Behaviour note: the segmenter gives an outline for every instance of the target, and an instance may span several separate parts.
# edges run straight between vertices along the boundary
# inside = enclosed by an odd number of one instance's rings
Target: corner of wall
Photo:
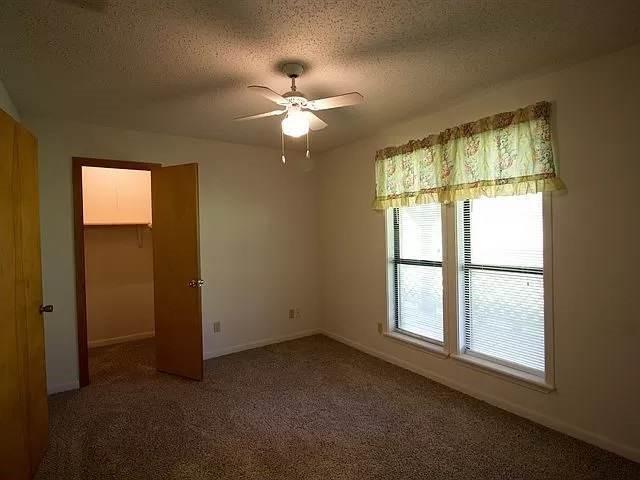
[[[0,79],[0,108],[12,116],[16,120],[20,121],[20,116],[18,111],[2,81]]]

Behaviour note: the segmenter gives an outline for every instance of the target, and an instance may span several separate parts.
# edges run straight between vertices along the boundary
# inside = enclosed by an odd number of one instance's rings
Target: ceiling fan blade
[[[276,110],[268,112],[267,112],[260,114],[238,117],[234,118],[234,121],[243,121],[261,118],[272,116],[279,115],[286,113],[286,110]]]
[[[323,129],[328,126],[327,123],[326,123],[314,114],[310,112],[306,112],[309,120],[309,128],[312,130],[319,130]]]
[[[306,106],[311,110],[323,110],[354,105],[364,102],[364,98],[359,92],[352,92],[346,94],[309,101]]]
[[[261,95],[275,103],[281,105],[287,105],[288,103],[286,99],[274,91],[269,88],[264,86],[259,86],[254,85],[247,87],[251,90]]]

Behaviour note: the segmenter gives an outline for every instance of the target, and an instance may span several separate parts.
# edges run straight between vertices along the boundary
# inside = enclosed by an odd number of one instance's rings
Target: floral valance
[[[444,203],[471,198],[516,195],[565,189],[564,184],[558,176],[552,146],[550,121],[551,103],[541,102],[515,111],[502,113],[473,122],[454,127],[437,134],[399,146],[385,148],[377,152],[375,162],[376,188],[375,209],[382,209],[434,202]]]

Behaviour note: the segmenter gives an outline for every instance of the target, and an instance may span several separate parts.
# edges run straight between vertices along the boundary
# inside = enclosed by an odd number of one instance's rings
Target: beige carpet
[[[36,479],[186,479],[509,479],[640,479],[640,465],[542,427],[321,336],[315,336],[206,361],[204,382],[193,382],[154,372],[152,340],[96,349],[91,352],[92,385],[79,391],[63,393],[50,397],[51,421],[50,446]]]

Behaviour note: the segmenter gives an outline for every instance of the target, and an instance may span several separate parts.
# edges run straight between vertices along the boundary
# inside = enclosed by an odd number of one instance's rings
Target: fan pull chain
[[[309,159],[310,157],[310,151],[309,147],[310,143],[310,133],[311,132],[307,131],[307,136],[306,134],[307,140],[307,145],[306,154],[306,158]]]
[[[282,154],[282,163],[285,164],[286,162],[285,153],[284,134],[282,130],[281,131],[281,136]]]

